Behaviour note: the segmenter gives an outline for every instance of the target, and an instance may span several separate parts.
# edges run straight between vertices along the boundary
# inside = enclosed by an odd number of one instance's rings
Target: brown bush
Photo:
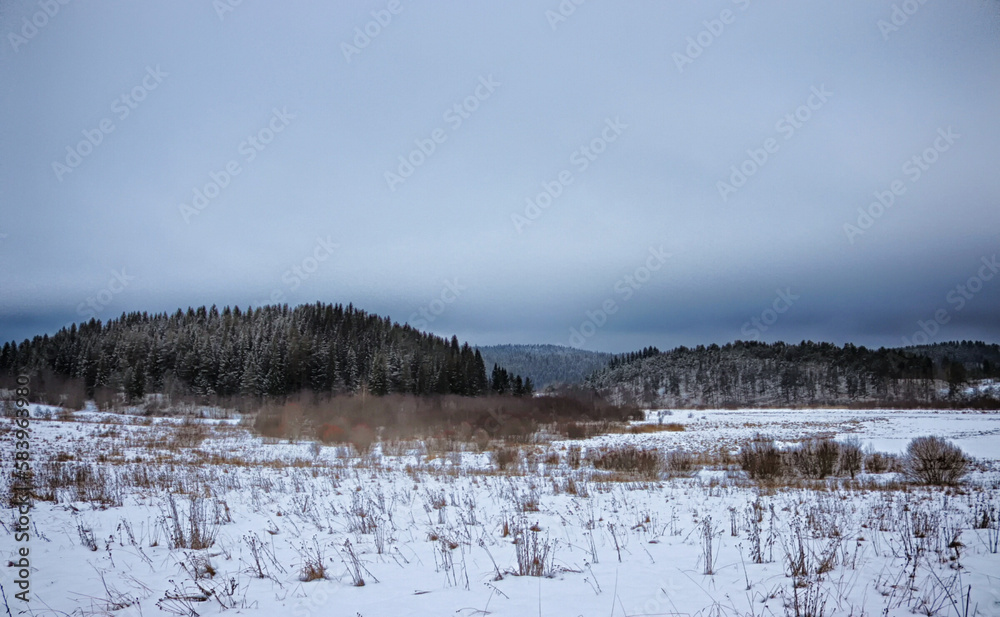
[[[361,455],[367,453],[376,439],[376,435],[374,430],[366,424],[362,423],[352,428],[349,434],[349,441]]]
[[[504,471],[513,464],[516,465],[520,458],[520,450],[515,447],[500,447],[493,451],[491,457],[494,463],[500,471]]]
[[[343,443],[347,441],[347,432],[339,425],[328,423],[324,423],[317,429],[317,438],[324,443]]]
[[[435,438],[474,440],[486,447],[481,437],[484,431],[488,439],[502,439],[510,443],[527,443],[541,425],[555,425],[559,431],[571,424],[577,425],[573,430],[588,436],[599,427],[603,430],[611,423],[621,423],[636,416],[634,408],[613,406],[596,397],[578,393],[570,393],[552,396],[532,397],[488,396],[484,397],[389,395],[385,396],[305,395],[286,400],[273,400],[263,403],[254,419],[253,426],[262,435],[275,438],[298,439],[302,433],[320,438],[325,425],[339,426],[350,434],[350,428],[362,424],[379,429],[379,435],[384,441]]]
[[[933,436],[916,437],[909,443],[904,460],[904,474],[912,481],[935,485],[950,485],[959,483],[968,471],[969,462],[960,448],[944,439]]]
[[[751,479],[762,480],[770,480],[780,476],[785,472],[781,453],[772,440],[763,438],[758,436],[741,449],[738,457],[742,469],[747,472]]]
[[[612,448],[602,449],[592,461],[596,469],[617,471],[637,474],[649,478],[657,478],[664,466],[661,455],[657,450],[647,449],[641,449],[634,446],[622,446]]]
[[[841,474],[849,474],[852,479],[861,471],[864,457],[860,441],[857,437],[852,436],[840,444],[840,453],[839,470]]]
[[[877,474],[881,474],[891,470],[896,466],[896,462],[893,456],[886,453],[876,451],[870,448],[864,454],[863,464],[864,470],[868,473]]]
[[[568,439],[584,439],[588,436],[587,431],[585,426],[577,422],[570,422],[565,425],[565,433]]]
[[[489,434],[483,429],[479,428],[473,433],[472,438],[479,450],[484,451],[489,446],[490,438]]]
[[[682,450],[675,450],[670,452],[666,456],[666,468],[670,471],[676,473],[686,473],[690,472],[693,466],[693,458],[690,453]]]
[[[806,442],[785,453],[788,462],[804,476],[821,479],[831,475],[836,471],[840,452],[839,444],[831,439],[815,439]]]

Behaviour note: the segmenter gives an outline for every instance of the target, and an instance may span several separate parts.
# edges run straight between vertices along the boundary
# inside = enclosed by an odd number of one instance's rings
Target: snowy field
[[[439,441],[381,444],[363,458],[346,448],[261,439],[234,420],[187,421],[80,412],[69,417],[36,406],[32,442],[41,499],[31,514],[31,604],[13,599],[13,567],[0,577],[12,614],[149,616],[156,615],[412,616],[841,615],[1000,615],[1000,556],[997,552],[1000,493],[1000,414],[954,411],[720,410],[647,414],[644,424],[677,423],[685,430],[609,434],[579,441],[556,440],[521,446],[513,464],[500,472],[493,456],[470,445]],[[727,457],[757,433],[789,445],[811,437],[856,437],[880,450],[900,454],[913,436],[932,434],[948,437],[978,460],[965,485],[953,489],[905,485],[892,472],[758,487]],[[587,456],[601,448],[630,444],[711,456],[719,462],[684,473],[633,476],[594,469]],[[11,533],[14,510],[6,509],[1,559],[17,561]],[[2,437],[6,452],[13,438],[7,422]],[[4,477],[10,476],[10,456],[4,456]]]
[[[736,451],[741,443],[759,433],[770,436],[780,442],[792,443],[815,437],[829,437],[840,439],[853,435],[880,451],[901,454],[914,436],[935,435],[951,440],[973,457],[1000,460],[1000,412],[974,410],[830,410],[747,409],[742,410],[666,411],[647,411],[647,424],[656,424],[661,417],[663,423],[682,423],[687,431],[678,433],[669,432],[641,435],[642,442],[669,448],[677,447],[698,450],[723,447]]]

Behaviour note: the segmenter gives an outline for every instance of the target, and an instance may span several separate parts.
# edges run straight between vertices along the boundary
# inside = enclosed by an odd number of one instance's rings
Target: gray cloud
[[[980,259],[997,254],[1000,61],[997,2],[925,3],[892,31],[893,1],[789,4],[719,0],[708,3],[585,3],[553,28],[545,13],[559,3],[408,4],[386,19],[387,1],[345,5],[244,3],[219,17],[211,6],[69,3],[42,21],[36,1],[8,2],[0,10],[0,63],[6,84],[0,100],[7,121],[0,130],[0,178],[4,191],[0,244],[0,334],[7,340],[55,330],[71,320],[190,305],[259,303],[277,293],[283,302],[346,301],[404,322],[439,297],[446,280],[459,279],[467,288],[426,325],[479,342],[571,342],[571,332],[608,298],[619,307],[584,345],[605,350],[731,341],[788,286],[801,296],[760,338],[896,345],[942,308],[950,312],[935,337],[998,340],[1000,281],[989,281],[958,311],[947,294],[975,274]],[[649,247],[662,247],[673,256],[625,301],[614,285],[643,264]],[[93,302],[122,268],[135,279],[93,310]],[[511,219],[548,190],[550,199],[520,231]],[[385,172],[399,173],[401,157],[420,163],[390,191]],[[615,140],[594,146],[610,118],[627,126]],[[732,183],[734,168],[753,171],[723,199],[718,183]],[[902,189],[888,209],[870,205],[896,182]],[[948,128],[960,136],[927,159],[926,152]],[[319,238],[337,244],[328,259],[311,263]],[[344,51],[366,29],[377,34],[347,60]],[[295,117],[274,132],[275,108]],[[199,194],[209,196],[195,215],[183,216]],[[25,19],[46,23],[26,38]]]

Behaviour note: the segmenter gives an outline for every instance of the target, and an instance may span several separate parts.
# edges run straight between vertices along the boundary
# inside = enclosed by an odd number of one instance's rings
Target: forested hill
[[[975,359],[961,363],[945,355],[938,359],[901,349],[869,349],[848,344],[842,347],[827,343],[775,344],[737,341],[731,344],[679,348],[663,353],[637,353],[625,358],[619,357],[606,368],[588,379],[587,383],[607,395],[611,401],[669,407],[745,407],[830,405],[843,406],[860,405],[923,406],[957,397],[960,385],[968,380],[1000,377],[996,364]]]
[[[605,367],[611,358],[611,354],[555,345],[511,345],[484,346],[479,348],[488,367],[495,363],[511,371],[531,378],[537,387],[560,384],[581,384],[587,376]]]
[[[497,367],[488,375],[481,353],[453,338],[449,341],[346,305],[316,304],[295,307],[271,306],[250,310],[201,308],[167,314],[130,313],[103,324],[95,320],[19,344],[7,342],[0,352],[0,376],[10,376],[26,370],[82,382],[88,396],[103,388],[124,393],[129,400],[137,400],[146,393],[163,392],[185,395],[289,395],[307,389],[315,392],[351,393],[363,390],[376,395],[390,393],[481,395],[492,392],[527,394],[532,384]]]

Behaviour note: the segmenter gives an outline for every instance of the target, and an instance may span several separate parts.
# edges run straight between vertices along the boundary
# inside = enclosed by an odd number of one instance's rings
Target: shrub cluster
[[[491,458],[499,470],[503,471],[512,465],[516,467],[520,459],[520,452],[518,448],[502,446],[495,449],[491,454]]]
[[[909,481],[927,484],[942,485],[959,483],[967,472],[970,463],[960,448],[939,437],[918,437],[911,441],[902,460],[890,454],[872,451],[864,452],[856,437],[840,442],[829,439],[814,439],[782,451],[770,439],[758,436],[742,447],[738,457],[741,467],[752,479],[765,481],[796,476],[819,479],[836,475],[853,477],[863,469],[870,473],[883,473],[889,471],[902,471]]]
[[[747,472],[751,479],[760,480],[772,480],[784,474],[784,466],[782,460],[782,454],[772,440],[758,436],[743,447],[739,454],[739,461],[743,470]]]
[[[635,408],[614,406],[588,393],[568,392],[553,396],[525,397],[494,396],[488,397],[387,395],[379,397],[367,396],[302,396],[280,402],[272,401],[262,406],[252,423],[255,430],[265,436],[286,439],[313,438],[329,443],[352,443],[363,445],[365,435],[356,436],[359,427],[378,427],[383,439],[399,439],[437,437],[447,439],[468,438],[483,431],[489,439],[502,439],[509,442],[525,442],[544,424],[553,424],[575,435],[586,436],[594,423],[623,422],[639,416]]]
[[[649,478],[657,478],[664,467],[663,459],[659,451],[654,449],[643,449],[633,446],[620,446],[611,448],[602,449],[591,460],[596,469],[633,473]]]

